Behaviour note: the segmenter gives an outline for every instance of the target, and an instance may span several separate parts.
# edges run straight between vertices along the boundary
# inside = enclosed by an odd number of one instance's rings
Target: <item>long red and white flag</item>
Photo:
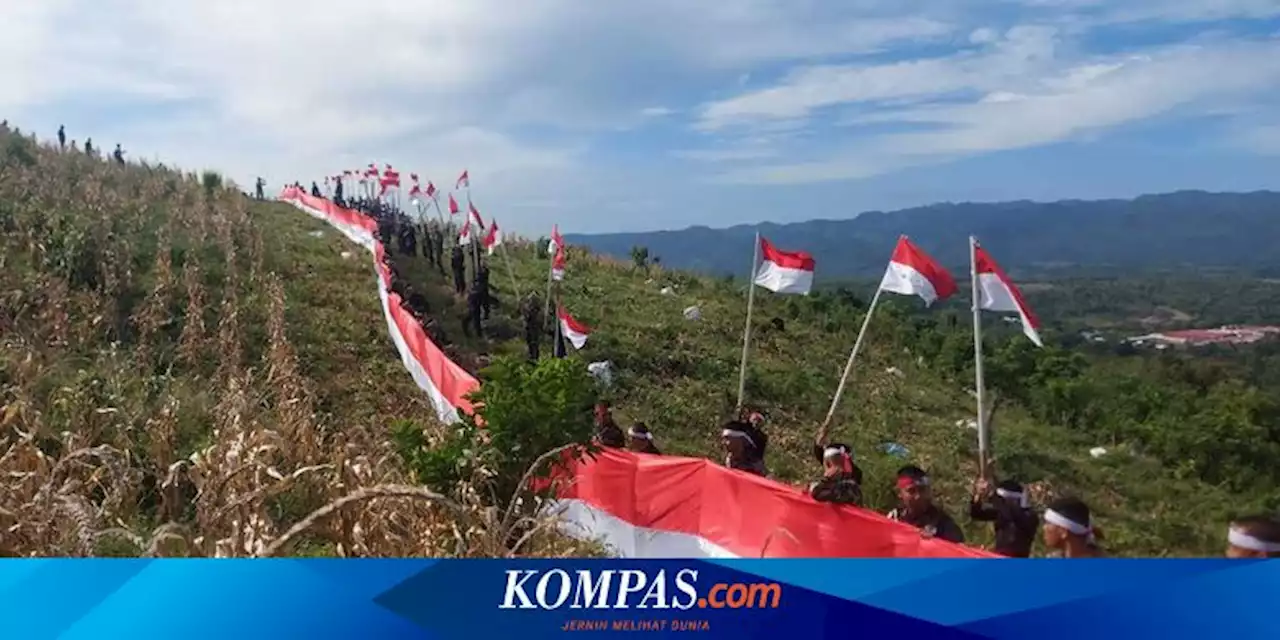
[[[561,246],[555,251],[552,263],[551,275],[553,280],[558,281],[562,281],[565,275],[566,259],[565,249]]]
[[[1038,331],[1040,326],[1039,321],[1027,304],[1020,291],[992,258],[977,242],[973,240],[973,265],[977,278],[978,307],[984,310],[1008,313],[1016,313],[1020,318],[1024,334],[1039,347],[1044,347]]]
[[[483,245],[487,250],[489,255],[493,254],[496,247],[502,245],[503,241],[503,235],[496,220],[491,220],[488,231],[483,239]]]
[[[455,199],[452,193],[448,196],[448,204],[451,215],[455,215],[459,213],[460,209],[458,204]]]
[[[562,334],[576,349],[582,349],[585,345],[589,336],[592,332],[591,328],[576,319],[565,310],[563,306],[559,306],[558,311],[559,322]]]
[[[955,280],[949,272],[906,237],[901,236],[896,246],[880,286],[880,290],[910,296],[918,296],[924,300],[927,306],[938,300],[947,298],[956,293],[958,289]]]
[[[468,170],[464,170],[456,182],[455,189],[468,188],[470,187]]]
[[[812,288],[816,261],[809,253],[800,251],[795,252],[783,251],[776,248],[765,237],[760,237],[760,245],[762,260],[754,279],[755,284],[776,293],[808,295]]]

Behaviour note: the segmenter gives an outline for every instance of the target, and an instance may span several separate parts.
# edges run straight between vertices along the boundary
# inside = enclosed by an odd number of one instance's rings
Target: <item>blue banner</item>
[[[2,638],[212,638],[237,640],[303,638],[517,638],[528,640],[576,634],[636,633],[711,638],[1033,638],[1038,639],[1276,637],[1280,623],[1271,607],[1280,595],[1280,563],[1269,561],[1181,560],[839,560],[629,561],[545,560],[46,560],[0,560]]]

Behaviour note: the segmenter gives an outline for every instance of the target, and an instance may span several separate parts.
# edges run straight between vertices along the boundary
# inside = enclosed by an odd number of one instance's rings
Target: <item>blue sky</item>
[[[0,116],[49,137],[64,122],[71,137],[190,168],[217,168],[245,185],[261,174],[273,184],[310,179],[375,161],[424,174],[443,187],[468,167],[477,206],[509,229],[542,234],[557,221],[566,232],[599,232],[850,217],[860,212],[944,201],[1121,197],[1176,189],[1245,190],[1280,187],[1280,0],[726,0],[704,3],[670,0],[368,0],[355,4],[333,0],[118,0],[0,0],[0,19],[7,27],[0,52]]]

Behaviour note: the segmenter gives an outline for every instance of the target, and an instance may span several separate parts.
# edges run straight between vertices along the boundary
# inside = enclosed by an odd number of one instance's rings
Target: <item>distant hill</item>
[[[720,274],[743,274],[750,260],[751,238],[757,229],[781,248],[811,251],[818,262],[819,279],[875,277],[882,273],[895,239],[905,233],[943,263],[958,268],[967,267],[967,235],[976,235],[1006,269],[1038,273],[1082,269],[1116,271],[1223,268],[1273,272],[1280,270],[1280,193],[1268,191],[1248,193],[1215,193],[1186,191],[1122,200],[938,204],[890,212],[872,211],[847,220],[816,220],[787,224],[741,225],[721,230],[698,226],[676,231],[565,236],[568,243],[584,245],[596,252],[627,259],[633,246],[645,246],[667,266]]]

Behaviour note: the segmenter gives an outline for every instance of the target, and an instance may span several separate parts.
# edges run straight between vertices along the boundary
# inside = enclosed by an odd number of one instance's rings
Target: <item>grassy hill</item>
[[[120,167],[53,151],[8,133],[0,135],[0,223],[5,231],[0,261],[3,327],[0,526],[0,554],[248,555],[262,550],[313,509],[362,488],[394,495],[407,476],[387,440],[390,427],[403,419],[431,428],[428,405],[397,361],[380,312],[368,257],[323,224],[283,204],[252,203],[210,174],[202,177],[155,167]],[[1066,492],[1082,494],[1092,505],[1116,555],[1188,555],[1220,552],[1223,521],[1234,512],[1277,505],[1277,493],[1258,474],[1226,477],[1224,468],[1276,469],[1272,433],[1243,432],[1258,421],[1233,387],[1185,391],[1176,405],[1157,395],[1170,385],[1144,375],[1148,364],[1133,362],[1106,369],[1060,350],[1031,354],[1017,336],[997,331],[991,338],[994,380],[1036,379],[1035,389],[1012,386],[996,420],[994,446],[1000,470],[1034,484],[1038,500]],[[612,360],[619,375],[610,396],[621,422],[646,421],[667,453],[719,457],[719,426],[734,405],[746,290],[728,281],[654,268],[647,271],[574,249],[562,289],[567,308],[596,329],[580,360]],[[967,334],[963,322],[951,329],[945,311],[923,316],[897,299],[880,310],[832,434],[856,448],[873,508],[889,509],[892,472],[909,461],[932,470],[942,500],[978,543],[989,534],[961,517],[974,465],[974,433],[956,424],[974,415],[965,380]],[[760,292],[747,399],[770,413],[769,466],[778,478],[801,485],[818,473],[807,452],[862,317],[858,300],[837,292],[796,299]],[[317,522],[290,550],[297,553],[369,555],[484,555],[494,548],[484,535],[458,547],[448,518],[420,497],[357,503]],[[473,367],[482,355],[522,353],[506,262],[494,256],[494,279],[504,303],[489,328],[503,340],[466,339],[461,329],[462,304],[421,257],[397,256],[397,266],[428,298],[459,360]],[[545,295],[548,264],[535,243],[510,247],[517,287]],[[550,538],[535,548],[546,555],[585,553],[585,547]],[[1153,429],[1186,422],[1189,442],[1160,440]],[[1130,396],[1153,409],[1122,424],[1103,420],[1109,414],[1129,416]],[[904,460],[879,450],[890,441],[911,449]],[[703,320],[686,321],[681,311],[698,304]],[[1214,439],[1242,443],[1239,449],[1215,448]],[[1095,460],[1087,451],[1105,445],[1111,454]],[[767,328],[774,317],[785,321],[784,331]]]
[[[938,204],[890,212],[872,211],[847,220],[814,220],[789,224],[742,225],[724,229],[697,227],[672,231],[566,236],[568,242],[588,246],[600,253],[626,258],[634,246],[646,247],[670,267],[695,269],[709,273],[745,275],[750,261],[752,236],[758,230],[781,247],[812,252],[818,263],[818,279],[828,281],[852,277],[880,277],[897,236],[907,234],[942,262],[962,273],[968,270],[967,236],[975,233],[1005,267],[1023,276],[1054,274],[1067,269],[1131,275],[1139,271],[1226,269],[1274,272],[1280,265],[1272,246],[1280,239],[1280,192],[1216,193],[1188,191],[1123,200]]]

